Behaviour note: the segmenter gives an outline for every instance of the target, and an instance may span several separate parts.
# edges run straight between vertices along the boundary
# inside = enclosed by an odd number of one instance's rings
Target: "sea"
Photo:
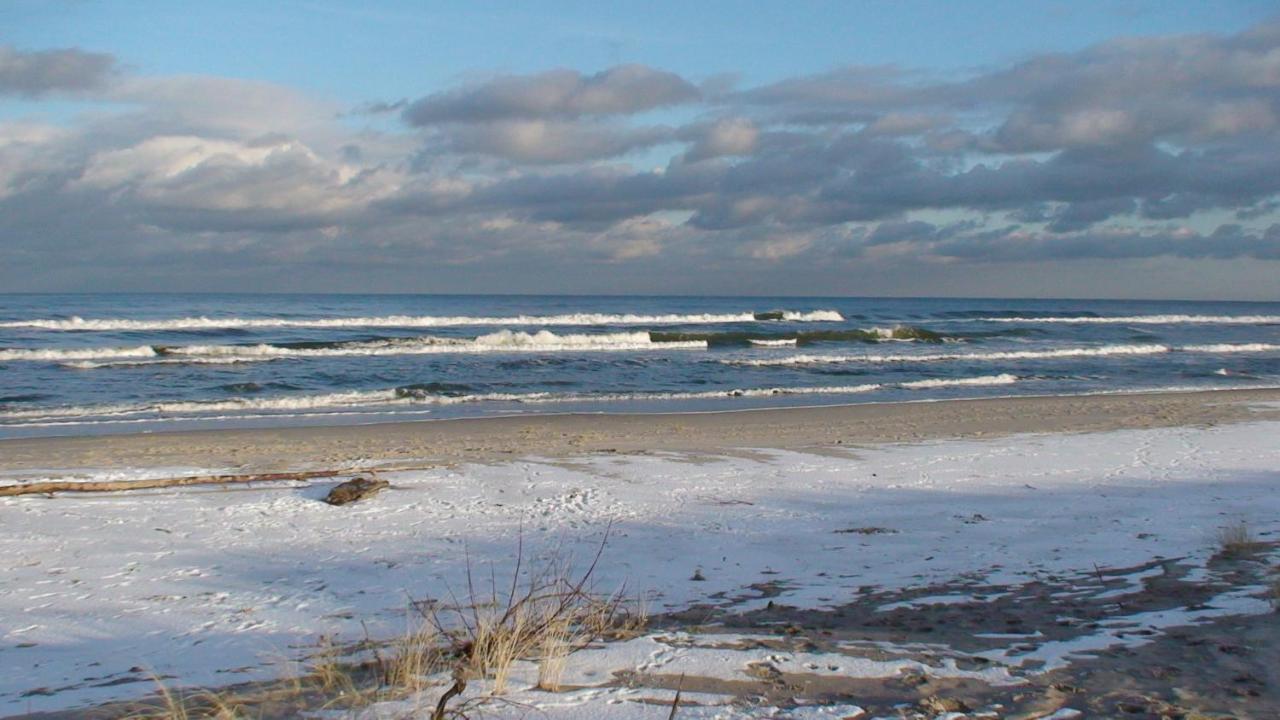
[[[192,294],[0,294],[0,438],[244,427],[353,424],[543,413],[658,413],[1006,396],[1280,387],[1280,303],[1070,300],[707,297]]]

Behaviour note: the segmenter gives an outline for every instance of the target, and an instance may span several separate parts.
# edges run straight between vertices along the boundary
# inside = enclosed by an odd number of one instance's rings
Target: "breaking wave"
[[[97,418],[194,419],[215,413],[292,412],[322,410],[335,413],[373,411],[402,406],[494,402],[523,403],[565,403],[687,400],[784,396],[857,394],[894,388],[910,390],[952,387],[1007,385],[1018,382],[1019,378],[1011,373],[967,378],[931,379],[897,383],[875,383],[835,386],[755,388],[683,392],[587,393],[466,393],[464,386],[430,384],[405,386],[382,390],[261,398],[240,397],[224,400],[164,402],[134,405],[124,404],[12,410],[0,413],[0,421],[12,425],[31,425],[85,421]]]
[[[825,342],[864,342],[903,341],[941,342],[951,339],[926,329],[910,326],[889,328],[813,331],[776,335],[737,332],[701,333],[658,331],[575,334],[559,334],[544,330],[532,333],[504,330],[473,338],[428,336],[357,341],[311,342],[246,345],[220,344],[175,346],[155,345],[124,347],[57,349],[0,349],[0,361],[35,361],[58,362],[67,367],[78,369],[176,364],[196,364],[219,365],[266,361],[285,358],[314,358],[459,353],[613,351],[635,351],[740,346],[782,347]]]
[[[949,387],[1006,385],[1016,383],[1019,378],[1015,375],[1006,373],[1000,375],[953,379],[929,379],[899,383],[899,387],[907,389],[928,389]]]
[[[1053,350],[1029,351],[1003,351],[980,353],[897,354],[891,355],[864,354],[860,355],[810,355],[804,354],[778,358],[724,360],[725,363],[748,366],[777,366],[846,363],[901,363],[957,361],[1028,360],[1085,357],[1157,355],[1173,352],[1215,353],[1243,353],[1280,351],[1280,345],[1263,343],[1192,345],[1179,347],[1157,344],[1133,345],[1116,345],[1091,348],[1068,348]]]
[[[904,324],[892,327],[879,327],[866,329],[816,330],[801,331],[782,334],[773,334],[746,332],[703,332],[651,331],[650,335],[655,342],[705,342],[709,347],[805,345],[826,342],[852,342],[875,343],[889,341],[947,342],[958,338],[919,327]]]
[[[611,351],[623,351],[707,348],[706,340],[654,341],[648,332],[585,334],[557,334],[545,330],[533,333],[503,330],[474,338],[456,338],[429,336],[352,342],[237,345],[142,346],[133,348],[95,348],[66,350],[46,349],[24,349],[0,350],[0,360],[54,361],[78,369],[140,365],[173,364],[229,364],[291,358],[396,355],[456,353]]]
[[[152,358],[159,354],[155,348],[148,345],[135,347],[113,348],[52,349],[0,349],[0,362],[11,361],[61,361],[85,359],[132,358]]]
[[[1227,316],[1219,315],[1200,315],[1171,314],[1165,315],[1121,316],[1054,316],[1032,317],[1015,316],[1011,317],[991,317],[975,318],[984,322],[1015,323],[1068,323],[1081,324],[1086,323],[1109,324],[1280,324],[1280,316],[1258,315]]]
[[[832,310],[802,311],[779,310],[753,313],[753,319],[757,321],[780,321],[803,322],[840,322],[845,319],[839,312]]]
[[[1267,352],[1280,350],[1280,344],[1258,343],[1247,343],[1245,344],[1208,344],[1183,346],[1180,350],[1188,352],[1219,353],[1244,352]]]
[[[0,328],[24,328],[57,331],[152,331],[220,329],[377,327],[393,328],[512,325],[575,326],[661,324],[707,324],[776,321],[803,322],[839,322],[845,320],[841,314],[833,310],[800,311],[778,310],[762,312],[640,315],[628,314],[579,313],[559,315],[527,315],[500,317],[476,316],[430,316],[396,315],[368,317],[289,318],[190,317],[150,320],[116,318],[88,319],[80,317],[10,321],[0,322]]]

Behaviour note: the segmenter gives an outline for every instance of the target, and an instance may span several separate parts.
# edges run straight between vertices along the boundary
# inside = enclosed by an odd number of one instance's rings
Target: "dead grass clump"
[[[1231,557],[1246,554],[1258,547],[1259,543],[1250,530],[1246,522],[1240,521],[1220,528],[1217,535],[1217,541],[1219,548],[1219,554],[1226,557]]]
[[[537,669],[536,688],[553,692],[561,690],[570,655],[596,641],[629,639],[642,633],[649,619],[642,600],[628,600],[621,592],[604,594],[593,591],[592,580],[609,534],[607,530],[587,570],[576,575],[568,562],[554,557],[538,569],[526,569],[522,542],[510,582],[499,583],[491,572],[486,589],[479,589],[468,561],[466,598],[412,603],[406,633],[390,641],[376,642],[366,637],[363,643],[342,648],[322,636],[320,646],[297,675],[276,684],[273,701],[296,709],[323,710],[360,708],[381,701],[420,697],[433,688],[445,688],[434,702],[434,709],[420,715],[434,719],[465,718],[483,704],[501,702],[521,661]],[[130,720],[245,720],[261,706],[245,696],[204,692],[186,695],[171,690],[158,680],[159,693]],[[468,682],[488,681],[485,693],[466,697]]]
[[[443,658],[451,658],[453,684],[442,701],[462,693],[470,681],[484,679],[491,681],[490,698],[506,692],[514,666],[519,660],[537,663],[537,687],[550,691],[559,691],[569,656],[595,641],[635,636],[648,620],[642,604],[628,602],[621,592],[609,594],[594,593],[591,583],[607,540],[607,531],[587,569],[575,577],[569,563],[555,559],[521,577],[524,568],[523,547],[517,552],[517,561],[510,583],[501,589],[491,575],[487,593],[477,592],[469,564],[467,578],[469,603],[454,602],[446,611],[434,605],[422,613],[427,626],[441,642]],[[444,718],[443,705],[438,705],[436,718]]]
[[[233,695],[204,691],[185,695],[180,691],[171,689],[158,677],[154,677],[158,689],[155,701],[139,708],[125,716],[125,720],[243,720],[249,717],[242,702]]]
[[[405,634],[391,644],[387,660],[378,659],[378,664],[383,670],[381,679],[383,686],[403,694],[419,693],[433,684],[431,678],[449,669],[450,659],[446,654],[447,644],[433,624],[418,621],[411,624]]]

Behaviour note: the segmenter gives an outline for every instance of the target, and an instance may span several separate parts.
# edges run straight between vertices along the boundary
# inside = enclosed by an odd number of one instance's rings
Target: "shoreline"
[[[282,682],[342,646],[344,662],[362,663],[360,639],[402,637],[408,607],[439,601],[469,584],[474,566],[494,584],[536,569],[522,561],[581,564],[608,545],[592,579],[601,588],[631,588],[660,622],[649,633],[574,655],[569,687],[553,693],[533,690],[539,668],[521,663],[513,698],[561,720],[602,707],[631,709],[639,720],[688,675],[686,700],[733,706],[853,701],[881,716],[904,703],[923,708],[939,697],[1000,712],[1087,706],[1102,716],[1117,707],[1184,707],[1270,717],[1280,698],[1256,682],[1273,664],[1271,584],[1280,546],[1280,499],[1275,492],[1280,390],[989,399],[655,416],[537,416],[370,426],[30,440],[0,443],[4,476],[185,474],[193,463],[351,464],[348,468],[385,468],[388,491],[348,507],[322,501],[337,479],[156,492],[39,494],[0,499],[7,521],[0,548],[12,561],[0,575],[0,616],[23,618],[0,633],[0,713],[53,713],[52,717],[120,717],[108,702],[137,700],[152,693],[151,671],[182,691]],[[1196,687],[1199,699],[1169,696],[1162,675],[1136,689],[1128,674],[1152,666],[1189,667],[1231,655]],[[1269,634],[1256,652],[1230,639],[1260,629]],[[1248,554],[1228,554],[1222,539],[1236,527]],[[1216,689],[1226,684],[1260,693],[1239,698]],[[1088,687],[1091,695],[1055,693],[1057,687]],[[82,470],[52,469],[69,461],[86,463]]]
[[[749,449],[814,450],[948,439],[978,439],[1029,433],[1076,433],[1263,420],[1280,416],[1280,410],[1258,409],[1250,404],[1280,403],[1280,388],[980,398],[670,413],[572,413],[389,422],[360,425],[295,426],[260,429],[234,428],[108,435],[0,439],[0,470],[19,477],[53,469],[89,468],[111,470],[172,467],[234,470],[240,472],[280,472],[319,468],[374,467],[385,469],[466,463],[488,463],[522,457],[558,458],[599,453],[683,452],[714,455]]]

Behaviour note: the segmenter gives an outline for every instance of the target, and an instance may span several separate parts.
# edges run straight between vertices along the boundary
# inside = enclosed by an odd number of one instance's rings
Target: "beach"
[[[333,473],[313,480],[0,499],[5,520],[0,549],[10,559],[1,582],[0,715],[84,713],[87,708],[146,696],[156,674],[175,687],[223,687],[287,676],[328,644],[397,636],[413,603],[465,594],[472,574],[497,581],[543,560],[580,568],[601,552],[592,584],[644,598],[651,628],[633,639],[593,645],[569,657],[561,691],[537,690],[535,662],[517,662],[505,703],[485,709],[494,717],[519,717],[530,708],[551,717],[667,717],[677,686],[684,689],[682,717],[879,717],[907,706],[915,717],[942,717],[961,705],[987,717],[1072,717],[1129,706],[1266,717],[1278,701],[1267,670],[1275,652],[1268,585],[1280,531],[1280,502],[1274,491],[1280,460],[1280,390],[1242,390],[973,399],[703,413],[538,415],[334,427],[330,426],[0,440],[2,484],[306,471]],[[391,485],[376,497],[342,508],[320,502],[337,481],[371,472]],[[369,717],[403,716],[436,700],[439,688],[362,711]],[[1150,666],[1179,667],[1204,648],[1215,649],[1204,674],[1152,680]],[[1246,555],[1223,554],[1222,531],[1244,526],[1250,540]],[[475,682],[472,698],[494,688]]]
[[[883,443],[916,442],[948,438],[982,438],[1020,433],[1085,432],[1221,423],[1258,418],[1250,403],[1280,400],[1280,390],[1227,390],[1194,392],[1120,393],[1078,396],[1022,397],[768,409],[733,412],[620,414],[555,414],[331,427],[294,427],[4,440],[3,470],[11,475],[44,474],[51,468],[86,468],[112,470],[176,467],[215,468],[245,473],[357,468],[367,465],[393,467],[475,462],[488,463],[524,456],[558,457],[599,452],[663,451],[713,453],[749,448],[805,450]]]
[[[26,2],[0,3],[0,717],[0,720],[1273,720],[1280,718],[1280,38],[1276,3],[1008,2],[964,8],[936,1],[793,4],[666,3]]]

